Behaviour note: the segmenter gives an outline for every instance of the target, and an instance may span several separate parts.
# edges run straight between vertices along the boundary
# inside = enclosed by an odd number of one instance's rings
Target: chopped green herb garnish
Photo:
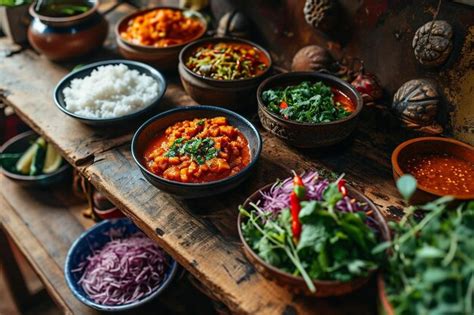
[[[197,138],[186,141],[182,138],[178,138],[180,139],[175,140],[165,155],[167,157],[171,157],[182,156],[186,155],[199,164],[204,164],[208,160],[217,157],[219,150],[215,146],[215,142],[210,138]]]

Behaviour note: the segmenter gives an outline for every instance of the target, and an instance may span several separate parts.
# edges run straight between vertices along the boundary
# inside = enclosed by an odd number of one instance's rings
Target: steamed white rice
[[[123,116],[139,110],[149,105],[153,99],[157,96],[159,87],[157,82],[151,77],[144,74],[140,74],[137,70],[130,69],[124,64],[101,66],[92,71],[90,75],[81,79],[75,79],[71,81],[71,85],[62,91],[65,97],[66,109],[80,116],[91,118],[113,118]]]

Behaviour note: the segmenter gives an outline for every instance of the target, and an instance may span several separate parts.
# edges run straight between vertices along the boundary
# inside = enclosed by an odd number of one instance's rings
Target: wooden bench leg
[[[13,253],[12,248],[7,235],[3,228],[0,225],[0,261],[7,286],[17,308],[20,312],[24,311],[28,306],[31,296],[22,273],[19,268]]]

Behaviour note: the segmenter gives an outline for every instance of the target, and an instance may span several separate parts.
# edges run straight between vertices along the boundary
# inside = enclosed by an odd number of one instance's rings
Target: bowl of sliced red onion
[[[67,255],[64,272],[67,284],[76,298],[86,305],[101,311],[120,311],[134,309],[150,301],[159,295],[171,282],[175,275],[178,264],[153,241],[142,232],[127,218],[122,219],[106,220],[85,231],[72,245]]]

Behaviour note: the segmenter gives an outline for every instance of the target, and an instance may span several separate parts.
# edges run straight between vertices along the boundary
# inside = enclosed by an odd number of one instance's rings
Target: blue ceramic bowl
[[[160,286],[150,293],[139,300],[131,303],[115,306],[98,304],[88,297],[78,282],[82,274],[79,272],[71,272],[92,253],[92,250],[101,249],[111,238],[107,235],[113,228],[114,234],[118,237],[125,237],[140,231],[133,223],[130,219],[126,218],[102,221],[83,233],[72,245],[67,254],[64,271],[66,282],[72,292],[77,299],[86,305],[101,311],[107,311],[111,312],[128,310],[136,308],[154,299],[164,290],[168,287],[176,273],[178,264],[169,256],[169,267],[165,274],[165,278]]]
[[[151,118],[142,125],[133,136],[131,147],[132,155],[135,162],[139,167],[146,180],[161,190],[183,199],[200,198],[218,194],[231,189],[239,185],[250,175],[258,160],[262,149],[262,139],[257,129],[252,123],[242,116],[234,112],[220,107],[208,106],[188,106],[167,111]],[[251,159],[250,163],[238,173],[223,179],[215,181],[203,183],[185,183],[168,180],[149,171],[144,165],[143,159],[144,153],[150,141],[156,137],[158,133],[177,122],[185,120],[191,120],[195,118],[207,118],[221,116],[227,117],[229,123],[240,130],[247,140],[249,144]]]
[[[57,85],[54,91],[53,96],[56,106],[64,113],[86,124],[98,126],[103,126],[124,123],[150,112],[158,106],[166,90],[167,86],[166,80],[160,72],[154,68],[150,66],[140,62],[125,60],[108,60],[87,65],[66,75]],[[137,70],[140,74],[144,74],[153,78],[158,84],[159,88],[157,96],[144,108],[126,115],[114,118],[91,118],[78,115],[67,110],[63,90],[70,85],[72,80],[79,78],[80,79],[90,75],[92,71],[100,66],[113,65],[117,65],[122,63],[132,70]]]

